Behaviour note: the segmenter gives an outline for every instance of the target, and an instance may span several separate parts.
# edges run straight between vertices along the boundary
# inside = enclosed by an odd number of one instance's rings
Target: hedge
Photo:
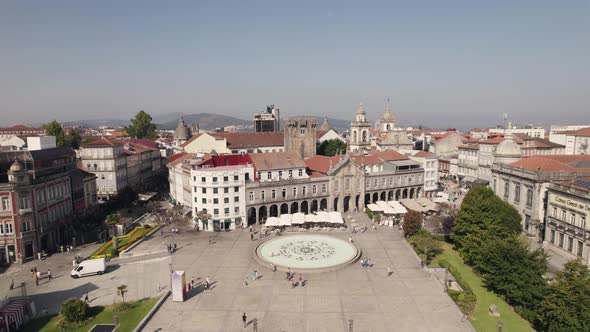
[[[457,304],[463,313],[469,316],[473,313],[477,300],[477,298],[473,291],[467,282],[463,278],[459,271],[452,265],[448,261],[441,259],[438,263],[440,267],[446,268],[452,274],[456,281],[463,290],[463,291],[448,290],[449,295]]]

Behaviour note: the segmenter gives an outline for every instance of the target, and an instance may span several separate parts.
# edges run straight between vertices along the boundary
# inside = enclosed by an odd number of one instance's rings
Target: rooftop
[[[269,153],[253,153],[249,155],[257,171],[263,171],[285,169],[302,168],[306,168],[306,163],[301,159],[297,153],[289,152],[273,152]]]
[[[561,171],[567,172],[584,171],[590,171],[590,155],[548,155],[544,156],[538,155],[540,156],[532,156],[524,158],[509,165],[535,171],[544,171],[548,172]]]

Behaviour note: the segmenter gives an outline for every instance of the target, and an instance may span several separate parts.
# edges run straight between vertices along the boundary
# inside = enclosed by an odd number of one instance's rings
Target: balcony
[[[31,214],[32,213],[32,209],[30,208],[21,208],[18,210],[18,214],[22,216],[23,215]]]

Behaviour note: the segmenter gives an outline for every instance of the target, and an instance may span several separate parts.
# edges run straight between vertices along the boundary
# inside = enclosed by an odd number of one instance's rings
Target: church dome
[[[190,137],[190,131],[189,129],[184,122],[184,120],[182,114],[177,127],[175,130],[174,134],[174,138],[178,140],[188,140]]]
[[[381,123],[391,123],[395,122],[395,118],[392,112],[388,109],[387,109],[385,113],[384,113],[382,118]]]
[[[358,108],[357,109],[356,114],[359,115],[365,115],[366,113],[365,111],[362,103],[360,103]]]
[[[520,145],[515,142],[514,140],[510,139],[505,139],[498,145],[495,152],[495,156],[498,157],[520,158],[522,155],[521,149]]]

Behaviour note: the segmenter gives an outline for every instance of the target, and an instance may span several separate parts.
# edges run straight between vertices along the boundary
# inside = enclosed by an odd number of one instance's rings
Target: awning
[[[341,214],[338,212],[330,212],[328,213],[329,215],[330,223],[339,224],[344,224],[344,220],[342,218]]]
[[[316,219],[317,221],[317,216],[314,214],[307,214],[309,215],[305,215],[305,222],[308,223],[313,223],[317,222]]]
[[[292,216],[292,224],[295,225],[300,225],[305,223],[305,214],[301,213],[294,213]]]
[[[379,205],[373,204],[369,204],[368,203],[367,208],[373,212],[383,212],[383,209],[378,206]]]
[[[266,222],[265,225],[268,226],[279,226],[280,220],[278,217],[269,217]]]
[[[321,211],[317,213],[317,221],[315,222],[329,222],[330,220],[330,218],[328,212],[322,211]]]
[[[377,201],[376,204],[378,207],[382,209],[384,214],[388,214],[389,215],[395,214],[395,212],[394,210],[387,202],[383,201]]]
[[[292,219],[292,215],[288,214],[283,214],[280,216],[279,225],[280,226],[291,226]]]
[[[403,199],[400,201],[407,209],[412,210],[419,212],[426,212],[429,210],[428,209],[417,203],[415,200],[411,199]]]
[[[236,217],[235,220],[236,223],[241,223],[242,222],[242,218],[240,217]]]
[[[225,219],[224,222],[226,223],[230,223],[233,221],[230,219]]]
[[[416,199],[416,202],[422,206],[430,211],[438,211],[439,209],[439,208],[436,203],[425,197],[423,197]]]
[[[397,214],[403,214],[407,213],[407,210],[400,202],[396,201],[389,201],[388,203],[392,208],[395,211],[392,213]]]

